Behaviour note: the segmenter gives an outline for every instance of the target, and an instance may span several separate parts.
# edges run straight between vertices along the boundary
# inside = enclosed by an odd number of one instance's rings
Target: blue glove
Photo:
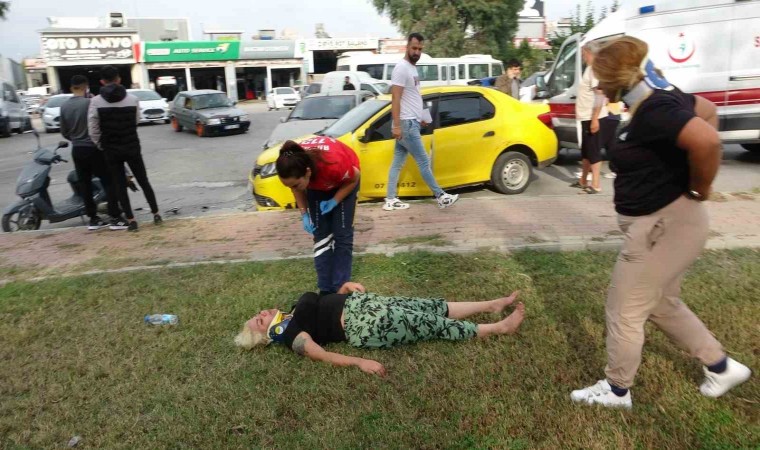
[[[303,229],[308,233],[313,235],[315,230],[315,227],[311,220],[309,215],[308,212],[302,214]]]
[[[325,201],[321,201],[320,204],[320,211],[322,215],[324,215],[328,213],[334,209],[337,205],[337,203],[333,197],[332,199]]]

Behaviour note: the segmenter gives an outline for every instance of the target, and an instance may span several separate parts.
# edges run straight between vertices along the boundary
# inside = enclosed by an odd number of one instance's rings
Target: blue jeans
[[[310,217],[315,227],[314,238],[314,261],[317,274],[317,284],[320,291],[335,293],[343,284],[351,279],[354,229],[354,219],[359,185],[351,193],[331,211],[325,215],[321,215],[319,207],[320,201],[328,200],[334,197],[337,190],[327,191],[307,190],[307,198]]]
[[[402,139],[396,141],[393,161],[390,170],[388,180],[387,198],[397,198],[399,174],[406,160],[407,154],[410,153],[414,159],[425,182],[437,198],[444,192],[437,183],[431,170],[430,159],[426,152],[422,142],[420,131],[420,124],[417,120],[411,119],[406,120],[401,120]]]

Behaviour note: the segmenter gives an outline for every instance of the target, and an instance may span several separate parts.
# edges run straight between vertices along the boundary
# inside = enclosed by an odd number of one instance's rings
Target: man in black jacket
[[[126,162],[142,190],[154,216],[154,223],[157,225],[162,223],[154,193],[147,176],[146,169],[141,154],[141,149],[137,129],[140,114],[139,101],[135,96],[128,94],[123,86],[117,70],[112,66],[105,66],[101,72],[101,84],[100,95],[93,98],[90,104],[88,118],[88,126],[91,139],[104,153],[105,158],[115,182],[119,201],[128,221],[128,231],[138,231],[138,226],[132,211],[127,190],[127,181],[124,168]]]
[[[129,226],[122,218],[120,222],[121,214],[111,178],[103,154],[90,139],[88,131],[88,112],[90,100],[86,95],[89,83],[87,78],[82,75],[74,75],[71,80],[71,90],[74,95],[61,106],[60,115],[60,131],[64,138],[72,142],[72,157],[79,181],[86,212],[90,218],[88,229],[95,230],[109,225],[97,215],[97,206],[93,199],[92,178],[97,175],[105,191],[108,203],[108,212],[111,217],[111,230],[125,229]]]

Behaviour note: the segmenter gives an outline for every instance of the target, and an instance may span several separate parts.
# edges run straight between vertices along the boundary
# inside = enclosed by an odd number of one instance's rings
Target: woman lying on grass
[[[346,282],[337,293],[321,296],[310,292],[302,295],[290,315],[276,309],[264,310],[246,322],[242,330],[235,339],[236,345],[248,349],[273,342],[284,343],[296,353],[316,361],[324,361],[339,366],[356,366],[364,372],[384,376],[386,372],[382,364],[372,360],[342,355],[324,350],[321,346],[333,342],[346,342],[350,345],[361,348],[384,348],[431,339],[460,340],[515,333],[524,319],[525,306],[519,302],[514,312],[499,322],[488,324],[478,324],[460,320],[477,313],[500,313],[516,299],[518,291],[508,297],[482,302],[447,302],[442,299],[432,299],[397,297],[384,297],[366,292],[360,283]]]

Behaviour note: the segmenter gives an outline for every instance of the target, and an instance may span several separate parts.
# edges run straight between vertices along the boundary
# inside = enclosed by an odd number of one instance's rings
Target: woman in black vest
[[[524,317],[525,306],[520,302],[513,313],[500,321],[490,324],[476,324],[462,319],[477,313],[500,313],[516,299],[518,291],[508,297],[482,302],[447,302],[442,299],[432,299],[397,297],[384,297],[366,292],[362,284],[346,282],[337,293],[320,296],[311,292],[303,294],[290,314],[275,309],[263,310],[246,322],[235,340],[237,345],[246,349],[275,342],[284,344],[298,354],[314,360],[328,362],[337,366],[355,366],[365,372],[385,376],[385,367],[376,361],[329,352],[321,347],[329,343],[346,341],[351,346],[362,348],[387,348],[397,345],[435,339],[460,340],[516,333]]]

